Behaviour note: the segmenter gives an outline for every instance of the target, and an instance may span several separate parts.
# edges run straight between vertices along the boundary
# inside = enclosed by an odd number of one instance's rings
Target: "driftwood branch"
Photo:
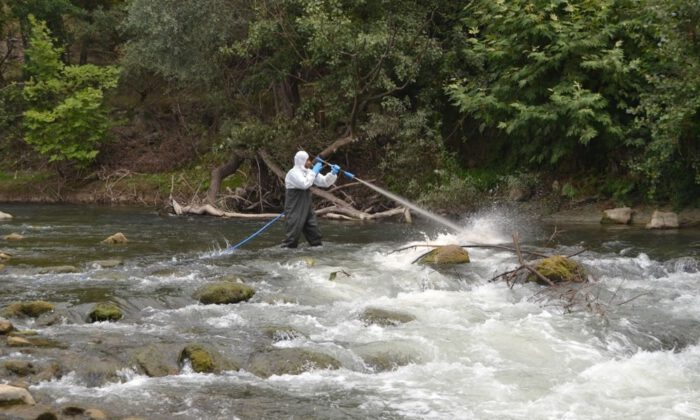
[[[276,217],[280,214],[268,213],[263,213],[255,214],[231,212],[224,211],[217,208],[210,204],[198,205],[189,205],[183,206],[171,197],[170,201],[175,214],[180,215],[192,214],[199,215],[207,215],[219,217],[244,218],[251,219],[267,219]]]

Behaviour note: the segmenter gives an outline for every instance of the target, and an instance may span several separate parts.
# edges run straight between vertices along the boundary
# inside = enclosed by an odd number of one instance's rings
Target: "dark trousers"
[[[318,246],[322,244],[321,239],[322,239],[317,220],[312,205],[312,197],[310,189],[305,190],[297,189],[286,189],[285,198],[285,222],[286,234],[282,245],[283,247],[296,248],[302,233],[311,246]]]

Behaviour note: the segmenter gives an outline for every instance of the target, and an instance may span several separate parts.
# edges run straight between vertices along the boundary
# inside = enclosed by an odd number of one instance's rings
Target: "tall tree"
[[[25,72],[30,76],[23,89],[23,93],[28,105],[23,122],[24,140],[40,154],[46,156],[50,162],[66,162],[79,167],[84,167],[94,160],[98,152],[97,147],[104,138],[111,123],[104,101],[104,91],[116,87],[119,71],[117,67],[98,67],[93,65],[77,66],[67,66],[59,59],[62,49],[56,46],[45,23],[37,20],[31,15],[27,18],[32,28],[29,47],[26,52]],[[62,166],[57,166],[60,172]]]

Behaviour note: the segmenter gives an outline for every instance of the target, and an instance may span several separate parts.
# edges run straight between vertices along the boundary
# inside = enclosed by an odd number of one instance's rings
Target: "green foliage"
[[[642,177],[649,199],[673,200],[681,204],[690,204],[700,196],[700,40],[698,36],[700,29],[700,5],[696,2],[650,2],[650,7],[644,11],[648,19],[654,22],[658,41],[649,52],[653,54],[646,77],[651,87],[641,95],[640,113],[636,123],[642,131],[649,133],[650,138],[643,143],[641,153],[632,160],[632,170]]]
[[[111,124],[107,110],[104,104],[104,91],[116,87],[119,71],[116,67],[98,67],[93,65],[77,66],[65,66],[59,59],[61,49],[55,48],[45,24],[29,16],[32,25],[31,46],[27,50],[28,59],[26,69],[31,78],[25,84],[23,93],[28,105],[23,115],[24,140],[40,154],[48,157],[49,161],[69,161],[80,167],[84,167],[94,160],[98,152],[97,147],[104,139],[107,131]]]
[[[219,49],[241,37],[245,30],[245,22],[241,16],[247,2],[236,0],[163,0],[155,2],[151,0],[133,0],[129,2],[124,27],[130,39],[126,46],[126,56],[123,63],[129,73],[144,68],[168,79],[176,79],[183,83],[195,83],[218,87],[224,86],[231,76],[226,71],[228,67]]]
[[[59,45],[63,45],[67,43],[67,35],[64,23],[64,15],[75,13],[79,10],[68,0],[13,0],[10,5],[14,16],[18,18],[22,27],[23,37],[28,40],[34,24],[30,22],[30,15],[38,20],[45,22],[49,31],[57,37]]]
[[[479,200],[483,195],[483,189],[480,188],[480,182],[476,179],[470,176],[462,177],[452,173],[448,173],[443,179],[436,183],[427,186],[423,191],[418,200],[419,203],[430,208],[442,209],[450,211],[461,211],[465,209],[474,208],[481,204]]]
[[[580,154],[592,149],[597,153],[616,147],[626,134],[626,111],[641,80],[636,59],[626,48],[628,23],[625,15],[631,3],[606,0],[583,2],[555,1],[485,1],[473,1],[465,10],[463,56],[469,67],[462,79],[449,85],[447,91],[462,113],[475,120],[481,130],[496,129],[500,136],[505,136],[522,158],[534,163],[558,164],[562,160],[582,159]],[[599,147],[591,148],[592,143]]]

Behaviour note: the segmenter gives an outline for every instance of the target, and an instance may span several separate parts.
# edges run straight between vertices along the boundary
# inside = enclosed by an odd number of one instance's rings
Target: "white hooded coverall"
[[[321,235],[313,208],[310,187],[314,185],[325,188],[331,186],[338,177],[330,172],[325,175],[317,174],[305,167],[305,163],[309,159],[309,155],[303,151],[299,151],[294,158],[294,166],[285,176],[285,221],[286,235],[282,247],[296,248],[302,232],[311,246],[321,245]]]

